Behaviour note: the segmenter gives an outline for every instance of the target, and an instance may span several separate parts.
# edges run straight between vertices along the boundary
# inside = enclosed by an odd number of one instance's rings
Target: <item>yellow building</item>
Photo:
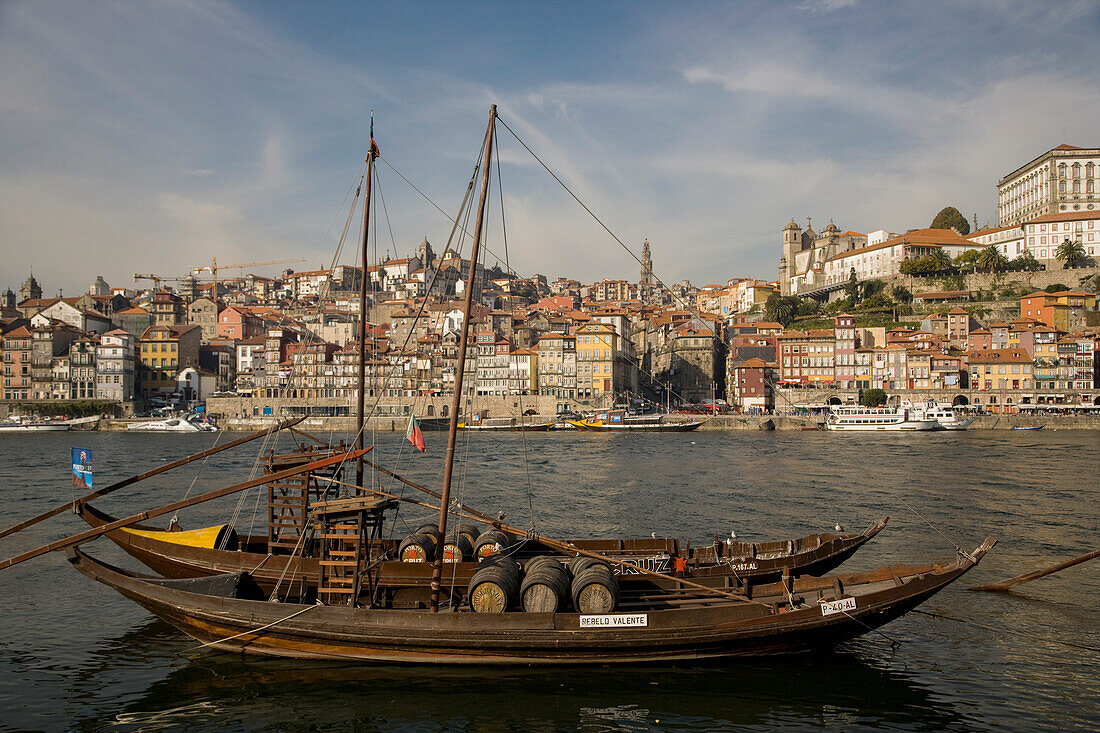
[[[1032,357],[1023,349],[991,349],[971,353],[969,357],[970,381],[971,388],[989,391],[1027,389],[1034,389],[1033,366]]]
[[[177,388],[176,376],[180,370],[189,367],[198,367],[201,336],[201,328],[196,325],[158,325],[148,327],[142,334],[138,351],[142,398],[148,400],[155,392],[175,392]]]
[[[576,329],[577,393],[578,398],[594,397],[606,393],[613,393],[619,385],[615,385],[615,358],[619,350],[619,337],[612,325],[596,322],[591,322]]]

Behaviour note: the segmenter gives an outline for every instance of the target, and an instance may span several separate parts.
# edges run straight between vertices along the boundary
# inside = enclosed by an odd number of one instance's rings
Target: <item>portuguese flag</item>
[[[410,420],[405,437],[410,443],[422,452],[426,452],[426,446],[423,434],[419,427],[414,414],[410,416]]]

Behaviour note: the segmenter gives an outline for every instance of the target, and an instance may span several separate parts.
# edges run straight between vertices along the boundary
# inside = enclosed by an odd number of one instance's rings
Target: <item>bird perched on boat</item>
[[[736,540],[737,536],[735,531],[731,529],[730,537],[726,539],[726,545],[733,545]]]
[[[656,532],[651,532],[651,538],[654,539],[657,537]]]
[[[842,526],[838,521],[835,526],[835,531],[840,532],[844,531]]]

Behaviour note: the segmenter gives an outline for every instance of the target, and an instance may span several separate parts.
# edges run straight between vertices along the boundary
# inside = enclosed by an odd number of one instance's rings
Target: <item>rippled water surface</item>
[[[1001,543],[969,574],[921,608],[958,621],[911,614],[828,654],[696,665],[555,669],[444,669],[257,660],[205,650],[109,589],[78,575],[57,552],[0,573],[0,728],[16,730],[375,730],[572,731],[768,729],[1037,730],[1100,729],[1100,614],[1094,602],[1100,588],[1100,559],[1002,594],[969,593],[970,585],[1000,580],[1097,548],[1100,507],[1100,435],[1094,432],[861,435],[781,432],[611,436],[573,434],[462,436],[457,491],[466,503],[551,536],[668,535],[703,544],[734,529],[741,540],[784,539],[833,528],[860,529],[888,513],[889,527],[844,566],[844,570],[953,558],[955,545],[970,550],[992,533]],[[69,446],[94,448],[97,487],[210,446],[217,436],[169,436],[92,433],[0,437],[0,525],[5,526],[69,499]],[[101,507],[119,516],[246,478],[256,459],[258,442],[161,476],[101,500]],[[412,456],[400,434],[379,434],[375,457],[422,481],[438,486],[445,434],[428,433],[428,454]],[[245,529],[256,515],[256,495],[231,497],[181,513],[184,527],[225,520],[236,511]],[[85,528],[67,513],[0,542],[4,557]],[[94,555],[137,569],[136,562],[102,540],[86,546]],[[427,515],[406,510],[394,530],[401,533]]]

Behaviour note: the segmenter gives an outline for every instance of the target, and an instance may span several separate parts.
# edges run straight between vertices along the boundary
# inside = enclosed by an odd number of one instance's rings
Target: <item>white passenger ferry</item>
[[[954,407],[940,404],[934,400],[927,400],[926,402],[912,405],[907,401],[903,401],[902,406],[911,409],[914,415],[935,419],[937,424],[935,429],[942,430],[966,430],[973,423],[975,418],[962,418]]]
[[[923,413],[917,414],[910,407],[902,407],[896,408],[837,407],[826,417],[825,426],[826,430],[843,431],[927,431],[936,429],[938,424],[936,418],[926,417]]]

